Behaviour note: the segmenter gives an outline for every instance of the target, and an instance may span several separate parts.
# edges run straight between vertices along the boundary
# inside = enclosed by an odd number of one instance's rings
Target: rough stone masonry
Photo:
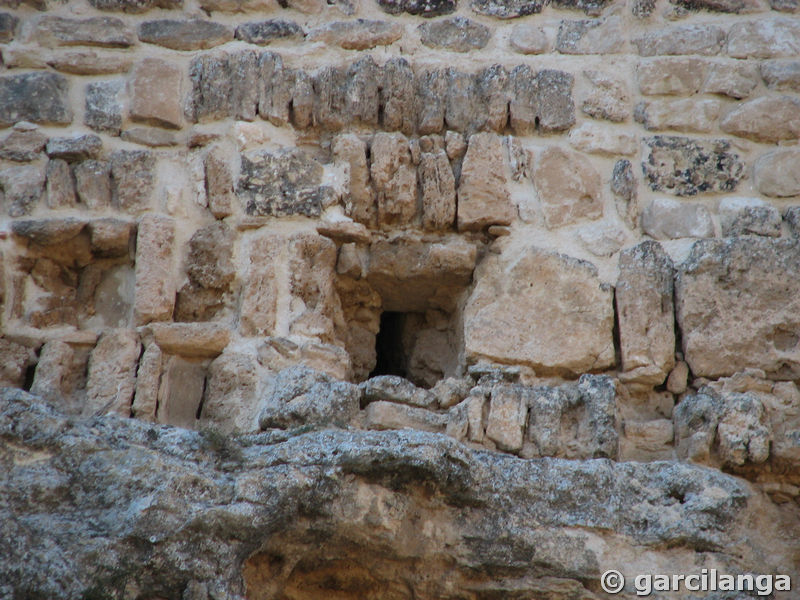
[[[797,598],[800,571],[800,2],[784,0],[0,0],[0,524],[0,600],[59,599],[169,600],[448,599],[601,600],[600,574],[616,568],[629,579],[619,598],[636,598],[631,578],[640,573],[786,574],[795,589],[773,593],[777,600]],[[741,600],[748,592],[683,590],[670,599]]]

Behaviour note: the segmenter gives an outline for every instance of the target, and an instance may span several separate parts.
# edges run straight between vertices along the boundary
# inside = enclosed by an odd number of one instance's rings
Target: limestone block
[[[582,73],[592,86],[583,101],[581,109],[585,114],[597,119],[604,119],[616,122],[624,121],[631,115],[630,96],[627,86],[624,81],[609,74],[594,70],[587,70]]]
[[[620,376],[622,380],[661,385],[674,366],[675,338],[673,300],[673,263],[658,242],[646,241],[620,253],[619,262],[619,275],[616,286],[615,295],[623,372]]]
[[[253,12],[270,12],[278,9],[279,5],[276,0],[199,0],[199,4],[202,9],[206,11],[216,11],[232,13]]]
[[[192,59],[189,69],[189,76],[192,86],[192,91],[186,117],[195,122],[204,122],[228,117],[232,111],[231,106],[233,95],[230,64],[227,56],[214,54],[202,53]],[[271,81],[268,77],[261,80],[265,82]]]
[[[6,213],[11,217],[20,217],[31,213],[42,194],[45,183],[45,175],[42,169],[37,166],[27,165],[26,166],[10,167],[0,171],[0,188],[3,192]]]
[[[545,387],[523,388],[529,409],[528,436],[532,448],[526,449],[530,456],[548,456],[572,459],[585,458],[607,458],[616,459],[618,455],[618,438],[615,415],[616,407],[616,392],[614,382],[609,376],[581,375],[577,384],[571,383],[556,387]]]
[[[302,27],[295,22],[283,19],[271,19],[262,21],[244,23],[237,26],[235,32],[236,39],[250,43],[264,46],[276,40],[287,40],[302,39],[304,35]]]
[[[130,115],[133,120],[160,126],[179,129],[182,123],[181,86],[183,75],[179,68],[163,60],[154,58],[145,58],[135,66],[130,83],[130,92],[131,98]]]
[[[714,63],[710,67],[708,75],[703,88],[705,92],[725,95],[737,99],[747,98],[758,84],[758,71],[756,66],[749,64]]]
[[[94,7],[101,10],[120,10],[129,13],[143,13],[155,8],[172,9],[177,8],[181,8],[184,0],[89,0],[89,3]]]
[[[46,199],[48,207],[53,209],[70,208],[75,206],[76,202],[75,184],[72,173],[66,161],[58,159],[48,161],[46,172]]]
[[[738,105],[724,116],[720,123],[720,128],[725,132],[758,141],[771,143],[783,140],[792,140],[800,137],[800,99],[790,96],[764,96]]]
[[[456,235],[434,243],[421,242],[413,239],[398,238],[391,241],[375,241],[370,248],[370,262],[367,280],[371,287],[381,295],[384,310],[403,312],[423,312],[429,308],[441,308],[451,312],[458,295],[470,282],[477,257],[476,246]]]
[[[201,424],[209,426],[223,433],[249,433],[258,431],[258,409],[260,377],[256,359],[248,354],[237,352],[224,352],[209,365],[207,382],[200,419]]]
[[[498,255],[489,255],[476,270],[476,285],[466,304],[464,315],[465,349],[468,361],[482,357],[507,364],[525,364],[534,368],[538,374],[555,373],[579,373],[609,367],[614,363],[612,291],[600,284],[595,267],[591,263],[528,246]]]
[[[10,42],[14,39],[19,22],[19,19],[15,16],[9,13],[0,13],[0,43],[6,43]]]
[[[46,153],[52,159],[61,159],[71,163],[91,159],[95,159],[102,149],[102,141],[98,136],[91,134],[86,135],[76,135],[69,137],[50,138],[47,142],[46,147]]]
[[[448,72],[444,69],[432,69],[419,72],[416,76],[416,84],[414,108],[416,112],[417,131],[422,135],[438,133],[444,128],[444,124],[448,86]]]
[[[63,75],[47,72],[33,72],[17,75],[8,75],[0,77],[0,125],[9,126],[19,121],[27,121],[44,124],[63,125],[71,123],[73,116],[68,97],[69,91],[69,82]]]
[[[471,4],[472,10],[477,13],[502,19],[510,19],[540,13],[542,8],[548,3],[544,0],[473,0]]]
[[[550,51],[550,42],[544,30],[540,27],[528,24],[518,24],[513,27],[509,41],[511,48],[517,52],[524,54],[541,54]]]
[[[626,420],[624,424],[624,442],[627,447],[623,460],[638,460],[644,462],[654,460],[668,460],[672,458],[673,454],[674,427],[672,421],[667,419],[656,419],[649,421],[638,421]]]
[[[715,55],[719,53],[725,44],[727,35],[724,29],[716,25],[698,24],[667,27],[663,29],[649,31],[632,41],[641,56],[672,55],[687,55],[691,54],[708,55]]]
[[[330,66],[324,67],[313,75],[313,122],[316,126],[333,131],[342,130],[349,121],[349,116],[347,112],[347,71],[343,68]]]
[[[358,411],[360,393],[358,387],[349,383],[335,380],[329,375],[304,366],[295,366],[280,372],[265,393],[262,410],[258,419],[261,429],[275,428],[286,429],[305,425],[338,426],[346,426]],[[421,409],[414,409],[423,412],[428,412]],[[390,406],[401,407],[394,404]]]
[[[208,153],[205,158],[204,164],[206,193],[209,209],[216,218],[223,218],[233,213],[234,187],[233,175],[225,153],[220,147],[214,147]]]
[[[120,150],[112,153],[110,160],[112,183],[112,201],[115,207],[132,214],[138,214],[148,209],[152,201],[152,193],[155,181],[155,158],[150,151],[140,150]]]
[[[719,206],[719,214],[722,236],[755,235],[774,237],[779,237],[781,233],[781,216],[778,210],[759,198],[732,197],[721,199]]]
[[[390,14],[398,15],[404,12],[414,15],[419,15],[425,17],[432,17],[447,14],[454,12],[456,8],[457,0],[377,0],[381,9]]]
[[[390,375],[374,376],[360,384],[359,388],[361,392],[363,405],[378,401],[392,402],[429,409],[436,409],[438,402],[437,397],[431,391],[418,387],[408,380],[398,376]]]
[[[373,137],[370,147],[371,162],[370,167],[371,177],[376,196],[379,223],[383,226],[407,226],[413,224],[417,216],[417,177],[412,163],[408,140],[402,134],[392,133],[378,133]]]
[[[56,218],[33,219],[17,220],[12,222],[11,229],[14,235],[24,238],[40,246],[49,246],[64,243],[76,237],[83,229],[86,224],[84,220],[73,217]]]
[[[337,137],[333,146],[333,152],[336,163],[343,166],[348,177],[349,185],[348,189],[349,193],[345,200],[345,209],[348,215],[357,222],[370,226],[375,226],[377,222],[377,210],[370,181],[370,171],[367,159],[367,144],[354,134],[344,134]]]
[[[229,28],[222,24],[202,19],[179,20],[169,19],[146,21],[140,24],[138,28],[138,36],[140,41],[157,45],[176,50],[194,50],[207,49],[225,43],[233,38],[233,33]]]
[[[600,222],[588,224],[578,229],[577,236],[583,246],[595,256],[604,257],[610,257],[621,249],[627,239],[624,230],[612,223],[604,222]]]
[[[163,373],[160,381],[156,422],[186,428],[194,428],[197,424],[197,418],[201,405],[205,383],[206,370],[202,363],[174,356],[164,359]]]
[[[599,174],[590,163],[581,154],[555,146],[550,146],[540,153],[533,171],[533,178],[541,203],[546,225],[551,229],[574,223],[584,219],[596,219],[602,216],[603,207],[601,195],[601,179]]]
[[[133,63],[132,57],[116,54],[106,54],[91,50],[81,50],[69,51],[57,50],[47,60],[48,65],[61,72],[80,75],[101,75],[123,73],[129,71]]]
[[[499,449],[510,452],[518,452],[522,449],[524,429],[527,421],[528,409],[526,398],[518,386],[501,385],[496,387],[492,391],[489,412],[485,434],[487,438],[493,441]]]
[[[624,52],[627,47],[627,36],[620,16],[614,15],[603,19],[581,20],[565,20],[560,22],[555,48],[559,53],[573,55],[602,54],[615,54]]]
[[[461,378],[448,377],[438,381],[431,390],[437,398],[440,408],[449,408],[458,404],[468,396],[473,383],[467,378]]]
[[[469,132],[481,127],[487,117],[487,108],[481,101],[480,92],[477,85],[477,78],[471,74],[459,71],[453,68],[448,68],[445,73],[446,85],[446,90],[444,94],[444,121],[447,128],[457,131]]]
[[[83,415],[95,415],[114,414],[124,417],[129,417],[135,388],[136,370],[141,348],[138,336],[134,331],[122,329],[107,329],[101,335],[97,344],[90,354],[86,387],[86,404],[83,411]]]
[[[177,355],[187,358],[214,358],[221,354],[230,341],[230,332],[225,326],[214,323],[153,323],[148,328],[152,334],[155,342],[164,353]]]
[[[121,19],[110,17],[95,17],[83,19],[77,19],[54,16],[44,16],[36,22],[30,37],[42,46],[50,47],[80,45],[120,48],[126,48],[132,45],[135,39],[132,32]]]
[[[448,229],[452,227],[456,216],[456,199],[455,180],[449,160],[443,148],[430,152],[422,152],[417,172],[422,204],[422,225],[425,230],[437,230]]]
[[[701,90],[709,69],[708,60],[690,57],[655,57],[657,58],[642,59],[637,66],[636,72],[640,90],[645,95],[660,95],[664,94],[679,95],[689,95],[694,94]]]
[[[629,228],[634,229],[638,228],[639,218],[639,214],[637,182],[633,174],[633,169],[630,161],[626,159],[621,159],[615,163],[610,184],[610,187],[613,194],[618,215]]]
[[[506,160],[500,136],[490,133],[480,133],[470,136],[467,151],[463,161],[458,189],[458,231],[479,230],[491,225],[508,225],[516,218],[516,212],[511,202],[507,187]]]
[[[642,227],[645,233],[658,240],[666,240],[690,237],[699,238],[708,238],[714,236],[714,225],[709,211],[703,204],[666,198],[659,198],[651,201],[644,210],[642,214]]]
[[[122,125],[123,113],[122,93],[124,89],[124,82],[117,80],[103,81],[89,83],[86,87],[86,94],[84,124],[97,131],[107,132],[113,135],[119,135]]]
[[[736,58],[767,58],[796,57],[800,51],[800,23],[795,19],[784,17],[774,17],[736,23],[730,29],[727,42],[727,51],[730,56]]]
[[[235,277],[235,268],[232,261],[234,237],[233,231],[224,223],[218,222],[198,229],[189,240],[189,249],[186,265],[187,274],[193,281],[206,288],[227,288]]]
[[[786,59],[770,60],[762,61],[760,65],[760,73],[767,87],[771,89],[778,90],[796,91],[800,90],[800,60]]]
[[[70,345],[60,341],[49,341],[43,345],[36,368],[30,392],[37,395],[50,402],[63,405],[68,395],[72,390],[70,384],[70,379],[74,378],[75,365],[76,359],[74,350]]]
[[[139,362],[136,377],[135,393],[131,410],[131,416],[148,421],[155,421],[158,403],[158,395],[160,386],[164,356],[158,345],[151,343],[145,347]]]
[[[112,194],[109,163],[93,160],[87,160],[74,165],[73,172],[77,196],[80,202],[91,210],[103,209],[110,206]]]
[[[683,132],[702,133],[708,133],[714,130],[720,107],[719,101],[707,99],[699,100],[689,98],[677,100],[656,100],[642,102],[635,107],[634,114],[635,120],[643,124],[647,130],[671,130]]]
[[[382,111],[381,125],[388,131],[400,131],[408,136],[413,132],[415,124],[419,115],[415,110],[415,95],[414,74],[407,60],[401,57],[393,57],[384,64],[382,71],[380,98],[380,104]],[[431,133],[436,132],[424,130],[420,126],[420,133]]]
[[[151,321],[169,320],[173,312],[175,300],[175,280],[173,270],[173,263],[175,224],[172,217],[151,213],[143,216],[139,222],[136,247],[134,316],[137,324],[145,324]]]
[[[434,432],[444,432],[447,425],[447,415],[433,412],[420,408],[382,401],[369,403],[366,409],[366,428],[371,429],[383,430],[392,429],[411,429]]]
[[[606,155],[632,155],[637,151],[639,143],[636,135],[616,130],[615,128],[589,122],[586,122],[571,131],[568,138],[571,146],[577,150],[584,152]]]
[[[684,393],[687,389],[688,385],[689,369],[688,364],[683,361],[677,361],[674,367],[667,378],[666,387],[670,393],[678,395]]]
[[[250,241],[246,251],[246,271],[242,293],[240,313],[240,331],[242,335],[249,336],[273,335],[275,330],[278,293],[278,278],[277,273],[283,240],[277,235],[262,235]]]
[[[31,348],[15,342],[0,336],[0,386],[18,387],[21,388],[24,383],[28,365],[34,362],[35,357]],[[0,266],[2,266],[2,259],[0,255]],[[2,302],[0,302],[0,307],[2,307]]]
[[[402,37],[404,29],[401,24],[380,20],[374,20],[358,19],[354,21],[337,21],[325,24],[309,32],[307,39],[311,41],[321,41],[329,45],[337,46],[351,50],[363,50],[390,45]]]
[[[509,108],[511,126],[516,134],[523,135],[537,131],[547,133],[569,129],[575,123],[574,106],[572,95],[574,77],[570,74],[562,71],[547,69],[535,73],[526,65],[519,65],[510,74],[510,88],[512,92]]]
[[[0,146],[0,158],[18,162],[26,162],[31,161],[39,157],[47,142],[47,138],[43,135],[35,125],[23,122],[15,125],[10,134],[4,138]]]
[[[650,188],[655,191],[666,191],[679,196],[691,196],[701,192],[727,192],[735,189],[743,175],[744,167],[737,154],[730,151],[730,142],[724,139],[702,140],[676,136],[653,136],[643,140],[648,149],[642,167]]]
[[[754,167],[754,174],[755,186],[761,194],[772,197],[786,197],[800,195],[800,150],[789,148],[772,151],[763,155],[756,160]]]
[[[796,378],[800,368],[800,319],[794,305],[800,293],[797,272],[800,267],[800,246],[796,240],[776,240],[750,236],[696,242],[689,257],[679,268],[676,280],[676,314],[681,331],[685,358],[695,376],[713,378],[730,375],[749,367],[761,369],[788,379]]]
[[[370,54],[352,63],[348,68],[346,74],[347,81],[345,88],[346,97],[345,102],[345,114],[349,122],[354,123],[359,122],[371,128],[375,128],[379,125],[380,102],[380,88],[381,71]]]
[[[738,14],[756,12],[762,12],[767,9],[766,2],[762,0],[669,0],[673,4],[679,6],[685,9],[698,11],[703,10],[714,12]]]

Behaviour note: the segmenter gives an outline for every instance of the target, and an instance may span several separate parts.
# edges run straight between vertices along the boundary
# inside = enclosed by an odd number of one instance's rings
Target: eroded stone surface
[[[545,148],[538,158],[533,173],[533,179],[540,198],[543,213],[548,227],[553,228],[574,223],[583,219],[598,219],[602,214],[601,181],[599,175],[586,158],[576,152],[555,146]]]
[[[211,48],[231,40],[234,36],[229,28],[221,24],[201,19],[183,20],[163,19],[165,20],[148,21],[141,23],[138,28],[138,36],[140,41],[158,45],[176,50],[195,50]]]
[[[420,40],[427,46],[461,52],[467,52],[485,47],[490,37],[490,30],[484,25],[462,17],[455,17],[451,19],[433,21],[419,26]]]
[[[754,165],[754,175],[755,185],[759,192],[769,197],[788,197],[800,194],[800,150],[789,148],[772,151],[765,154],[757,159]]]
[[[697,238],[706,238],[714,236],[714,224],[710,212],[706,206],[700,203],[666,198],[659,198],[651,201],[643,211],[641,220],[643,231],[655,239],[664,240],[692,237]]]
[[[63,75],[45,72],[33,72],[19,75],[7,75],[0,78],[0,124],[8,126],[22,120],[45,124],[70,124],[73,114],[68,102],[69,82]]]
[[[512,222],[516,215],[507,190],[506,167],[503,148],[499,137],[489,133],[480,133],[470,137],[467,152],[464,158],[458,189],[458,227],[460,231],[477,229],[496,224],[506,225]]]

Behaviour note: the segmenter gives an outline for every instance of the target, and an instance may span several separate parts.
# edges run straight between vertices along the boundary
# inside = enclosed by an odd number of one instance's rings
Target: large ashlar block
[[[695,376],[714,378],[731,375],[747,368],[757,368],[782,379],[797,379],[800,375],[800,310],[797,305],[800,294],[800,243],[796,240],[776,240],[756,236],[697,241],[687,259],[679,268],[676,283],[676,310],[686,360]]]
[[[572,224],[584,219],[599,219],[602,215],[603,209],[601,193],[602,181],[599,174],[586,157],[578,153],[555,146],[545,148],[538,159],[532,175],[539,195],[546,224],[551,228]]]
[[[674,365],[675,339],[673,301],[673,265],[669,257],[658,242],[646,241],[622,252],[619,259],[619,276],[615,290],[623,373],[619,376],[626,380],[658,385],[664,381]]]
[[[505,158],[501,138],[493,133],[481,133],[470,136],[466,154],[463,161],[458,192],[458,231],[478,230],[491,225],[508,225],[515,219],[516,212],[511,202],[507,188],[507,162]]]
[[[171,318],[175,302],[175,280],[173,264],[175,222],[171,217],[157,214],[148,214],[142,217],[138,227],[135,274],[136,283],[135,288],[134,313],[137,324],[145,324],[151,321],[163,321]]]
[[[600,283],[596,268],[591,263],[531,246],[522,246],[489,257],[476,269],[474,290],[467,302],[464,313],[465,348],[468,362],[484,358],[503,363],[530,365],[538,374],[559,373],[579,373],[611,367],[614,363],[612,289]]]

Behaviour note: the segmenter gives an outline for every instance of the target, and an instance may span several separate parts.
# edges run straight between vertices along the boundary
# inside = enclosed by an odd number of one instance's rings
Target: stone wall
[[[380,430],[410,428],[446,434],[472,447],[532,458],[690,461],[746,477],[775,503],[797,509],[800,498],[800,4],[795,0],[111,0],[0,0],[0,384],[29,390],[68,414],[91,417],[111,414],[185,428],[237,433],[334,425]]]

